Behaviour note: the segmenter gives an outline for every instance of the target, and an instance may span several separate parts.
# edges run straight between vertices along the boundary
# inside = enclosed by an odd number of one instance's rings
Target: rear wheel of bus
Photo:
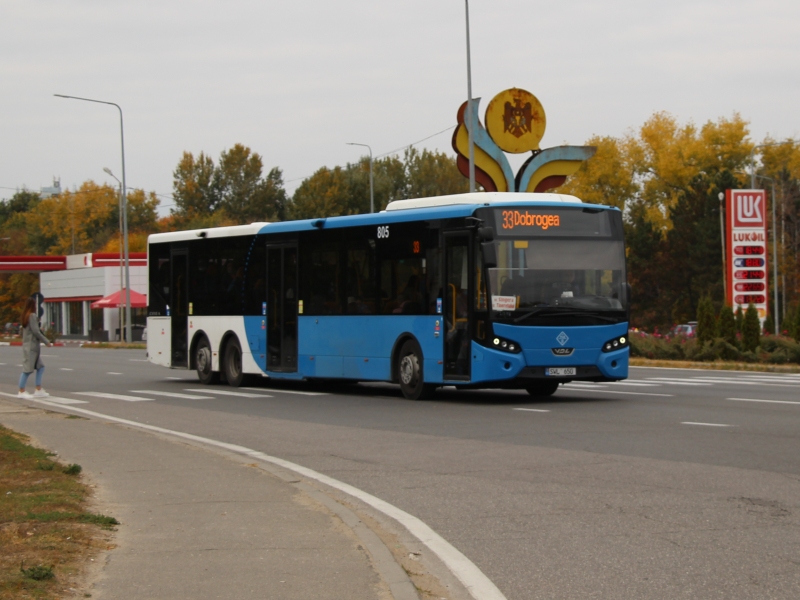
[[[412,400],[422,400],[431,397],[435,389],[434,385],[424,383],[423,362],[423,358],[421,350],[417,342],[413,340],[408,340],[402,346],[397,358],[397,373],[400,386],[402,392],[405,397]]]
[[[244,380],[244,375],[242,367],[242,352],[240,344],[236,337],[231,337],[226,344],[223,359],[223,370],[228,384],[234,387],[240,387]]]
[[[207,337],[204,336],[198,341],[195,352],[195,365],[199,381],[203,384],[207,385],[217,383],[219,379],[219,373],[212,370],[212,353],[210,344]]]

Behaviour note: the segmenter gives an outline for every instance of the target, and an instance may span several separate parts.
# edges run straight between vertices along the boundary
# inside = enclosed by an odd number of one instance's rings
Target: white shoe
[[[50,395],[43,389],[39,389],[34,392],[32,397],[37,398],[42,398],[47,397]]]
[[[17,397],[21,399],[32,399],[33,395],[25,391],[26,392],[18,392],[18,393]]]

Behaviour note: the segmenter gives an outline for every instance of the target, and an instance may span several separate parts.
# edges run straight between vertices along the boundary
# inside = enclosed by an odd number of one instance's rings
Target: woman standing
[[[18,397],[26,399],[46,397],[50,395],[41,387],[44,368],[40,355],[40,341],[49,347],[53,344],[39,330],[38,317],[34,314],[36,310],[36,304],[34,298],[27,298],[20,321],[23,327],[23,371],[20,377]],[[35,384],[36,389],[32,396],[25,389],[29,375],[35,370],[36,372]]]

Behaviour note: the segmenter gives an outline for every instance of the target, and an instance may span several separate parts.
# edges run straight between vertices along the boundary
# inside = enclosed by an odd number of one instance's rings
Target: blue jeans
[[[41,386],[42,382],[43,374],[45,367],[43,366],[36,370],[35,384],[37,388]],[[19,383],[19,389],[25,389],[30,372],[28,373],[23,372],[20,376]]]

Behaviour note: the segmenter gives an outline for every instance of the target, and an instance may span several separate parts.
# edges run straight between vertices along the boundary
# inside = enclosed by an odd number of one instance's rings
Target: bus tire
[[[529,386],[525,388],[529,394],[533,396],[550,396],[554,394],[558,388],[560,382],[556,381],[545,380]]]
[[[245,378],[242,367],[242,352],[240,344],[236,337],[232,337],[228,341],[225,347],[225,351],[223,357],[223,371],[229,385],[233,387],[240,387],[244,381]]]
[[[202,336],[198,342],[195,351],[195,362],[197,375],[200,382],[205,385],[216,384],[219,380],[219,373],[212,370],[212,353],[210,343],[206,337]]]
[[[397,358],[397,371],[398,379],[402,393],[407,399],[416,400],[422,400],[431,397],[435,389],[433,385],[424,383],[423,362],[423,358],[421,350],[417,342],[413,340],[407,340],[402,346]]]

